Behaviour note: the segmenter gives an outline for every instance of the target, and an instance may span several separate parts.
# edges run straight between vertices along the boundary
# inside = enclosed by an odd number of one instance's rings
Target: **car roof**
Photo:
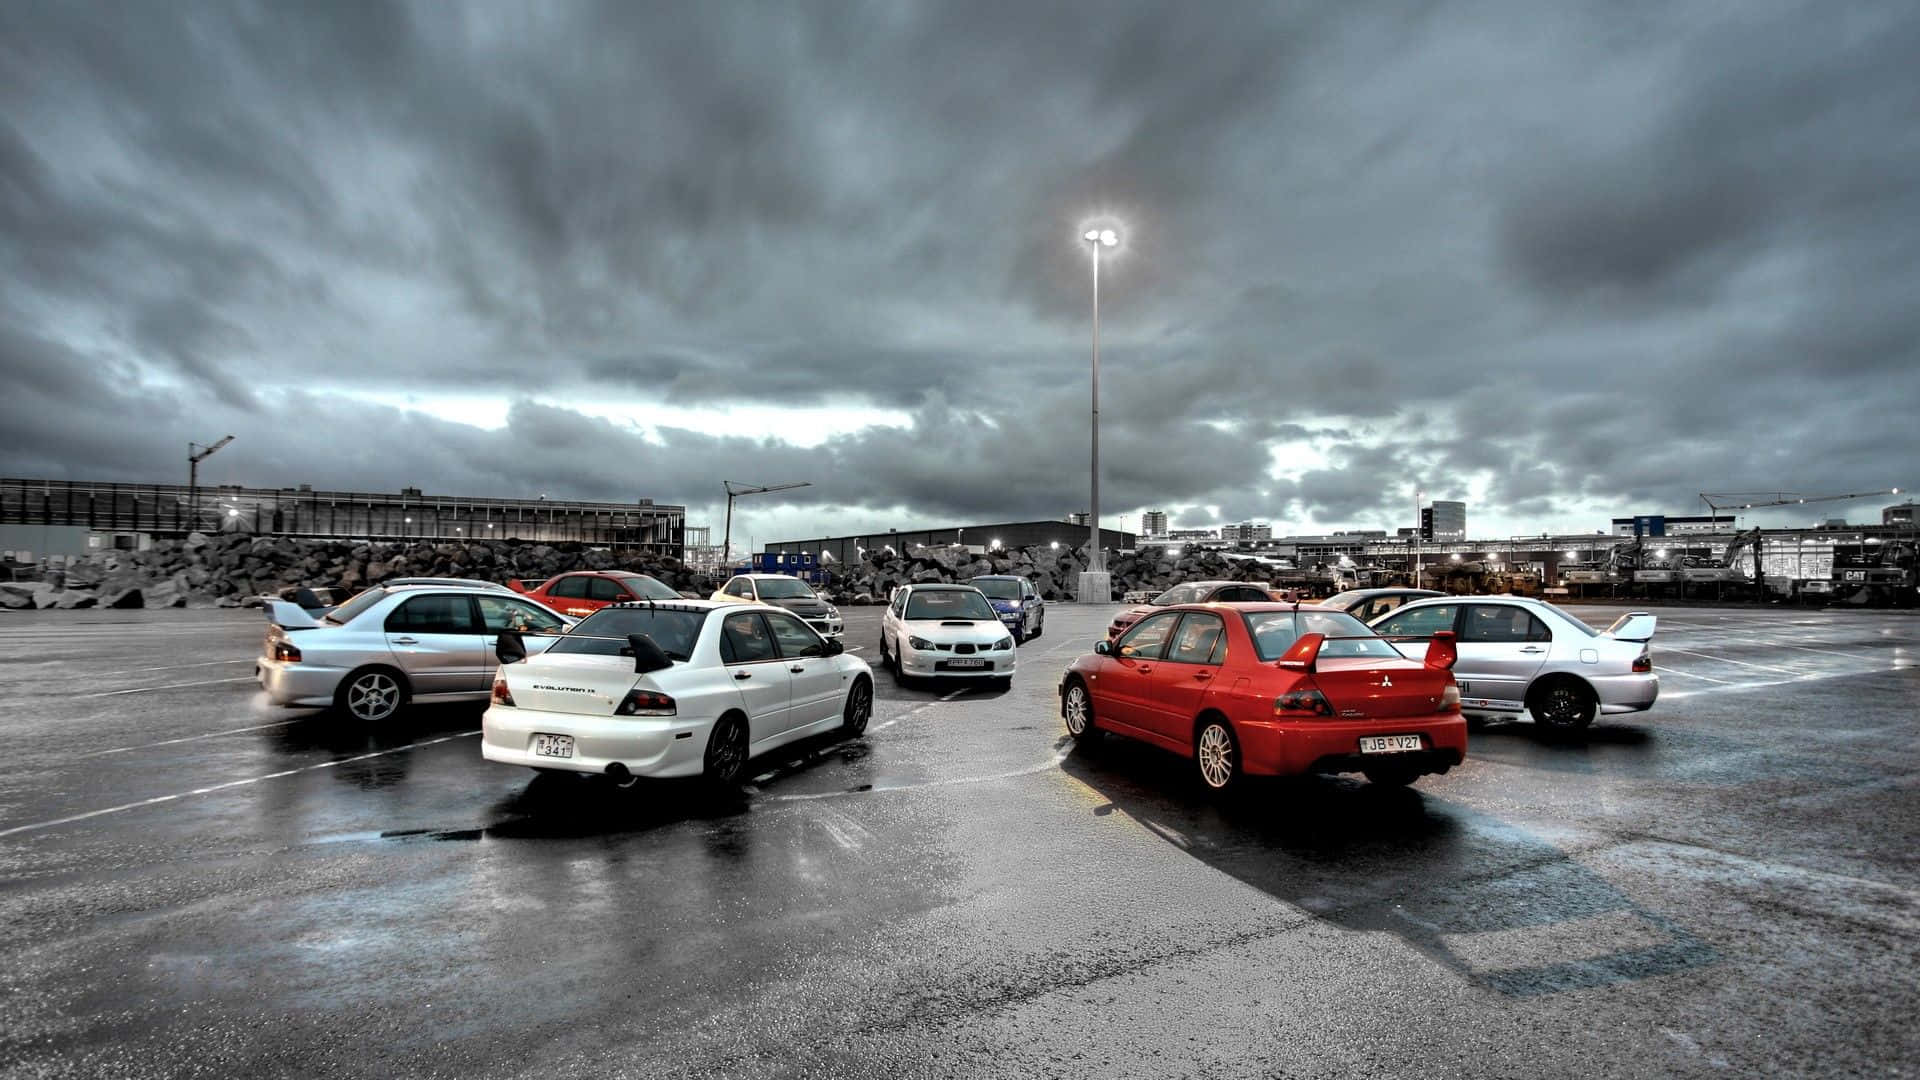
[[[935,590],[942,589],[979,591],[968,584],[962,583],[920,582],[922,583],[910,583],[900,587],[909,590]]]
[[[638,609],[669,610],[708,612],[723,609],[730,611],[752,610],[770,606],[766,605],[745,605],[707,600],[683,599],[676,600],[646,600],[622,601],[605,605],[601,610]]]
[[[450,581],[435,582],[420,580],[402,580],[398,582],[383,582],[372,587],[393,593],[420,591],[436,591],[465,594],[500,594],[503,590],[490,584],[457,584]],[[509,595],[519,596],[510,590],[504,591]]]
[[[1439,591],[1410,587],[1393,586],[1389,587],[1372,587],[1343,590],[1341,594],[1369,598],[1382,595],[1412,595],[1422,598],[1442,597],[1448,595]]]
[[[479,579],[422,576],[391,579],[381,584],[391,586],[468,586],[500,591],[513,591],[504,585]]]
[[[752,572],[732,575],[736,578],[763,579],[805,580],[796,575],[770,572]]]
[[[1008,580],[1027,580],[1019,575],[1011,574],[984,574],[982,575],[976,575],[968,579],[969,581],[980,580],[997,580],[1001,579]]]

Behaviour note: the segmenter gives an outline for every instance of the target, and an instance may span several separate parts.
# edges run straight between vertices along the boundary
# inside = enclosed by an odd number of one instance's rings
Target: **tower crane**
[[[728,498],[722,557],[723,563],[731,565],[730,543],[731,523],[734,499],[739,496],[768,493],[811,486],[810,482],[792,482],[770,485],[753,485],[732,481],[722,481]]]
[[[200,462],[233,441],[235,436],[229,434],[210,445],[201,446],[190,441],[188,458],[190,467],[189,515],[190,529],[198,529],[197,506],[197,469]]]

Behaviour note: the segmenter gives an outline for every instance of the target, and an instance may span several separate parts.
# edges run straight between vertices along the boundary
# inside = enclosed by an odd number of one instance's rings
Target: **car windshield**
[[[604,608],[583,619],[571,632],[554,643],[549,652],[618,655],[630,634],[646,634],[671,659],[678,661],[688,660],[708,612],[677,609],[636,608]]]
[[[345,625],[388,596],[388,592],[381,588],[373,588],[361,592],[345,603],[334,608],[323,617],[323,621],[339,625]]]
[[[1184,584],[1170,588],[1151,601],[1152,606],[1167,606],[1186,603],[1200,602],[1206,590],[1202,586],[1191,584]]]
[[[763,599],[817,599],[817,595],[807,583],[791,578],[755,579],[759,596]]]
[[[1367,594],[1361,590],[1350,590],[1338,593],[1320,602],[1325,606],[1344,609],[1361,599]]]
[[[994,620],[998,618],[982,594],[973,588],[962,589],[916,590],[909,595],[905,615],[908,620]]]
[[[644,599],[667,600],[678,600],[683,598],[677,592],[651,576],[640,574],[620,574],[619,579],[628,589]]]
[[[1020,597],[1019,581],[1008,579],[976,579],[970,583],[991,599],[1006,601],[1018,601]]]
[[[1292,611],[1245,613],[1243,617],[1261,662],[1277,661],[1303,634],[1318,633],[1330,638],[1322,646],[1319,656],[1323,658],[1361,657],[1401,658],[1401,654],[1390,644],[1349,614],[1337,611],[1301,609]]]

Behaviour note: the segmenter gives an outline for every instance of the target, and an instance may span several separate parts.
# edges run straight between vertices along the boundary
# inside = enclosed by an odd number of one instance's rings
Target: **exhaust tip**
[[[608,764],[604,771],[608,778],[618,782],[630,780],[631,775],[623,763],[615,761]]]

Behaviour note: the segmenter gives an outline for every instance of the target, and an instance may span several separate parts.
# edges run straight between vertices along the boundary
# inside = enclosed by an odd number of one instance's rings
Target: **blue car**
[[[1012,575],[987,575],[974,578],[965,583],[977,588],[988,598],[992,606],[1017,643],[1041,636],[1044,619],[1044,601],[1028,580]]]

